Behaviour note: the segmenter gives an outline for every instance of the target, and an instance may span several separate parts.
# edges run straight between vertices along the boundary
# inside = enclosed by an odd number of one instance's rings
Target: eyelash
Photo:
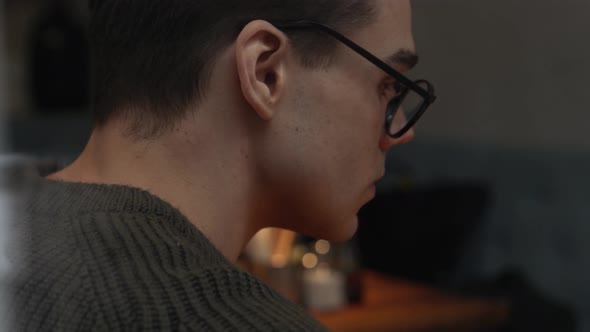
[[[397,96],[401,93],[402,89],[402,84],[396,81],[392,82],[387,82],[382,85],[382,94],[387,97],[392,98],[393,98]]]

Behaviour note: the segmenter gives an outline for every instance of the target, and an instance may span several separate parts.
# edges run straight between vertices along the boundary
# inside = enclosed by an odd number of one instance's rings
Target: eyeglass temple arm
[[[432,98],[431,94],[415,83],[369,52],[340,33],[320,23],[309,21],[296,21],[292,22],[269,22],[281,29],[296,29],[307,28],[312,29],[316,28],[332,36],[371,62],[385,72],[395,78],[404,85],[409,87],[424,98],[428,100]]]

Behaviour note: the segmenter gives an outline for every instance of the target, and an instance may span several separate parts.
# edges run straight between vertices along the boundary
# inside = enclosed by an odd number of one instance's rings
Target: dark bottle
[[[64,0],[50,0],[33,30],[31,38],[31,91],[33,104],[38,112],[49,113],[68,111],[81,111],[88,107],[89,95],[89,54],[86,30],[74,21],[69,13],[67,5]]]

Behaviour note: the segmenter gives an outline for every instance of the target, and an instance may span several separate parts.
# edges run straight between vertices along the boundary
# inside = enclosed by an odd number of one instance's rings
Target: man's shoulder
[[[113,331],[131,329],[151,331],[192,330],[220,331],[235,330],[268,331],[323,331],[323,327],[300,307],[284,298],[257,278],[232,266],[214,266],[186,269],[179,266],[151,265],[138,256],[138,262],[125,261],[126,267],[117,263],[109,269],[100,269],[91,263],[74,258],[55,270],[47,269],[28,274],[16,282],[16,296],[12,298],[18,325],[25,330],[34,330],[50,325],[59,326],[67,331],[79,330],[78,327],[86,327],[93,322]]]
[[[19,175],[7,183],[11,191],[23,189],[15,181],[28,184],[19,205],[20,209],[12,223],[14,232],[11,259],[14,269],[9,286],[12,297],[13,311],[20,330],[35,330],[50,326],[67,331],[101,327],[105,330],[200,330],[311,331],[322,330],[321,326],[296,304],[291,303],[258,279],[228,263],[203,234],[186,222],[181,215],[162,202],[142,192],[134,190],[132,195],[118,195],[123,188],[92,187],[88,190],[80,185],[71,185],[32,180],[37,175],[32,168],[15,167],[12,171]],[[67,203],[75,199],[79,199],[75,207]],[[108,198],[109,204],[99,204],[103,198]]]
[[[169,312],[161,312],[160,323],[181,330],[204,330],[217,331],[238,330],[261,331],[325,331],[324,327],[314,319],[300,306],[288,300],[260,280],[249,273],[232,266],[217,266],[202,269],[186,274],[174,274],[167,279],[168,285],[157,290],[152,288],[152,302],[160,307],[164,305],[168,307]],[[142,309],[142,315],[148,314],[150,310]]]

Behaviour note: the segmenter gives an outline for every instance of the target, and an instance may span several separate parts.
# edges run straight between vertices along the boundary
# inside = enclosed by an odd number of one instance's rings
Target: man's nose
[[[415,132],[413,128],[411,128],[402,136],[398,138],[393,138],[391,137],[386,133],[385,132],[381,140],[380,145],[381,150],[385,152],[386,151],[390,148],[396,145],[399,145],[411,142],[415,137]]]

